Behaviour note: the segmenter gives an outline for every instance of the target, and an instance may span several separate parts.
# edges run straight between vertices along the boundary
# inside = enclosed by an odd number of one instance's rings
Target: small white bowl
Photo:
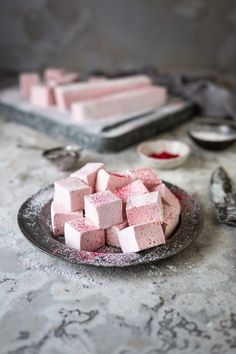
[[[144,162],[148,163],[148,165],[161,169],[168,169],[175,168],[183,164],[187,159],[190,153],[190,149],[188,145],[184,143],[179,141],[167,140],[157,140],[153,141],[149,141],[139,144],[137,150]],[[147,156],[153,153],[160,153],[164,151],[174,154],[178,154],[179,157],[167,159],[162,159],[154,158]]]

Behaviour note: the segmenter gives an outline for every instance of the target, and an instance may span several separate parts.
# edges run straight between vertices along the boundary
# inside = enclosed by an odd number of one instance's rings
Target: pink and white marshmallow
[[[160,193],[158,192],[152,192],[150,193],[144,194],[131,197],[128,199],[126,207],[126,212],[129,225],[136,225],[153,221],[163,222],[163,210]]]
[[[134,179],[129,173],[115,172],[108,172],[104,169],[100,169],[98,172],[97,176],[96,185],[96,191],[99,192],[107,190],[113,191],[117,188],[123,187],[124,186],[134,181]]]
[[[82,181],[87,184],[91,187],[94,192],[95,188],[98,171],[105,166],[104,165],[103,163],[87,163],[87,164],[77,171],[72,174],[71,173],[71,177],[75,177],[80,179]]]
[[[151,168],[137,168],[139,169],[130,170],[129,173],[136,179],[138,179],[142,181],[143,183],[148,189],[153,188],[161,183],[161,181],[157,174],[155,170]]]
[[[29,98],[30,97],[31,89],[34,85],[38,85],[40,82],[40,78],[38,73],[34,72],[28,72],[20,74],[19,78],[20,94],[25,97]]]
[[[76,211],[84,209],[84,197],[92,193],[92,188],[77,178],[73,177],[69,177],[69,178],[62,179],[54,183],[55,189],[54,196],[54,200],[59,203],[63,205],[68,211]]]
[[[128,227],[128,222],[126,221],[123,222],[117,225],[115,225],[111,227],[106,229],[106,244],[109,245],[113,246],[120,247],[120,244],[118,236],[119,231],[127,227]]]
[[[133,196],[149,193],[148,189],[145,186],[141,180],[137,180],[123,187],[117,188],[116,188],[113,193],[121,199],[122,199],[123,202],[127,202],[127,199]]]
[[[119,231],[118,236],[121,248],[124,254],[125,253],[138,252],[142,250],[154,247],[166,243],[165,237],[162,229],[161,224],[156,221],[152,221],[154,222],[150,222],[133,226],[130,226]]]
[[[122,210],[122,201],[110,191],[101,192],[86,196],[85,199],[85,216],[92,221],[97,228],[105,229],[118,224],[123,221]]]
[[[161,197],[162,198],[164,202],[173,207],[177,209],[180,214],[181,207],[179,201],[175,196],[164,183],[161,183],[153,189],[153,191],[157,191],[160,193]]]
[[[178,210],[175,208],[167,204],[163,204],[163,209],[164,219],[162,225],[163,231],[166,238],[166,239],[170,237],[173,233],[177,226],[179,222],[179,218],[180,214]]]
[[[54,236],[60,236],[64,234],[64,226],[66,222],[83,217],[83,211],[78,211],[72,212],[68,211],[60,204],[54,201],[51,204],[51,221],[52,229]]]
[[[36,85],[32,86],[30,94],[30,101],[32,105],[44,108],[47,108],[51,106],[55,105],[54,91],[52,87],[41,84]]]
[[[79,219],[73,220],[65,223],[65,244],[68,246],[80,251],[80,250],[87,251],[95,251],[104,246],[105,244],[105,231],[101,229],[97,229],[91,222],[91,221],[85,218],[81,218]]]

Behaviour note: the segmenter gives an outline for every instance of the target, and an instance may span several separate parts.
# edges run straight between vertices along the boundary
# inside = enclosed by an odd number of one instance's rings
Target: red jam
[[[171,159],[179,157],[179,154],[173,154],[167,151],[165,151],[158,153],[154,152],[148,155],[148,157],[154,158],[157,159],[163,159],[161,160],[167,159]]]

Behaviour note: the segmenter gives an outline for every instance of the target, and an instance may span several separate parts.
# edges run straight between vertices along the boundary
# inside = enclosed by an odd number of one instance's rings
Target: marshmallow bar
[[[161,197],[159,192],[153,192],[145,194],[139,195],[128,198],[126,208],[126,212],[129,225],[134,225],[146,223],[151,221],[155,221],[162,222],[163,220],[163,209],[161,201]]]
[[[139,75],[126,78],[103,80],[90,81],[58,87],[57,87],[55,91],[56,100],[58,107],[64,110],[69,110],[74,102],[86,100],[95,98],[100,97],[114,93],[138,88],[150,86],[151,82],[150,78],[144,75]]]
[[[59,68],[46,68],[44,72],[44,79],[46,82],[57,81],[61,79],[65,74],[66,73],[65,69]]]
[[[87,163],[86,165],[77,171],[72,174],[71,173],[71,177],[75,177],[80,179],[82,181],[87,184],[91,187],[94,192],[96,183],[97,175],[97,174],[100,169],[104,167],[104,164],[102,163]]]
[[[78,73],[68,71],[64,69],[56,68],[47,68],[44,72],[44,79],[47,84],[53,84],[58,85],[58,84],[62,85],[69,84],[75,82],[79,80],[79,76]]]
[[[59,85],[65,85],[73,83],[79,81],[80,77],[78,73],[72,72],[67,72],[64,76],[56,81],[56,84]]]
[[[118,236],[119,231],[127,227],[128,226],[128,222],[126,221],[123,222],[117,225],[111,227],[107,229],[106,230],[106,244],[109,245],[113,246],[120,247],[120,244]]]
[[[68,246],[78,250],[89,251],[95,251],[105,245],[105,231],[101,229],[97,229],[91,222],[85,218],[82,218],[74,220],[65,223],[65,244]]]
[[[129,173],[136,179],[140,179],[148,189],[153,188],[161,183],[161,181],[157,174],[155,170],[151,168],[138,168],[140,169],[130,170]]]
[[[123,187],[117,188],[116,188],[113,193],[121,199],[122,199],[123,202],[127,202],[127,199],[131,197],[132,196],[144,194],[149,192],[147,188],[144,185],[141,180],[137,180]]]
[[[125,119],[130,116],[146,113],[154,110],[166,102],[166,89],[154,86],[117,93],[86,101],[73,103],[71,108],[73,121],[81,122],[90,120],[94,121],[106,119],[113,119],[120,120]]]
[[[156,186],[153,190],[153,191],[157,191],[160,193],[161,197],[162,198],[164,202],[173,207],[177,209],[180,214],[181,207],[179,201],[175,196],[168,188],[164,183],[159,184],[161,185]]]
[[[162,224],[163,231],[166,238],[169,238],[173,233],[173,232],[177,226],[179,221],[179,217],[180,213],[179,212],[176,208],[172,207],[167,204],[163,204],[163,208],[164,220]]]
[[[60,204],[54,201],[51,204],[51,221],[52,229],[54,236],[59,236],[64,234],[64,226],[65,222],[66,222],[83,217],[83,211],[79,211],[73,212],[68,211]]]
[[[105,229],[118,224],[123,221],[122,210],[122,201],[110,191],[101,192],[86,196],[85,199],[85,216],[92,221],[97,228]]]
[[[104,169],[100,169],[98,172],[97,176],[96,185],[96,191],[99,192],[107,190],[113,191],[117,188],[122,187],[134,181],[134,179],[129,173],[113,172],[108,172]]]
[[[30,96],[31,88],[35,85],[36,85],[40,83],[40,78],[38,73],[34,72],[27,72],[29,73],[24,73],[20,74],[19,78],[20,94],[25,97],[29,98]]]
[[[141,224],[134,226],[130,226],[119,231],[118,236],[121,248],[124,253],[137,252],[146,249],[154,247],[166,243],[164,234],[161,225],[157,221]]]
[[[69,178],[62,179],[54,183],[55,189],[54,196],[54,200],[59,203],[63,205],[68,211],[75,211],[82,210],[84,207],[84,196],[91,194],[92,190],[92,188],[77,178],[73,177],[69,177]]]
[[[55,101],[53,89],[54,88],[41,84],[37,85],[34,85],[31,89],[30,96],[30,100],[31,104],[39,107],[46,108],[47,108],[54,105],[55,103]]]

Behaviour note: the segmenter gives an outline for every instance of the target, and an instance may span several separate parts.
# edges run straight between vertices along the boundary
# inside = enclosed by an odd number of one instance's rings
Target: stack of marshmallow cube
[[[181,210],[179,201],[160,179],[152,168],[142,168],[125,172],[108,172],[102,163],[89,163],[67,178],[55,182],[54,198],[51,205],[51,220],[54,236],[65,235],[65,242],[67,246],[84,251],[95,251],[107,244],[113,246],[120,247],[124,253],[136,252],[166,243],[166,239],[171,236],[178,223]]]

